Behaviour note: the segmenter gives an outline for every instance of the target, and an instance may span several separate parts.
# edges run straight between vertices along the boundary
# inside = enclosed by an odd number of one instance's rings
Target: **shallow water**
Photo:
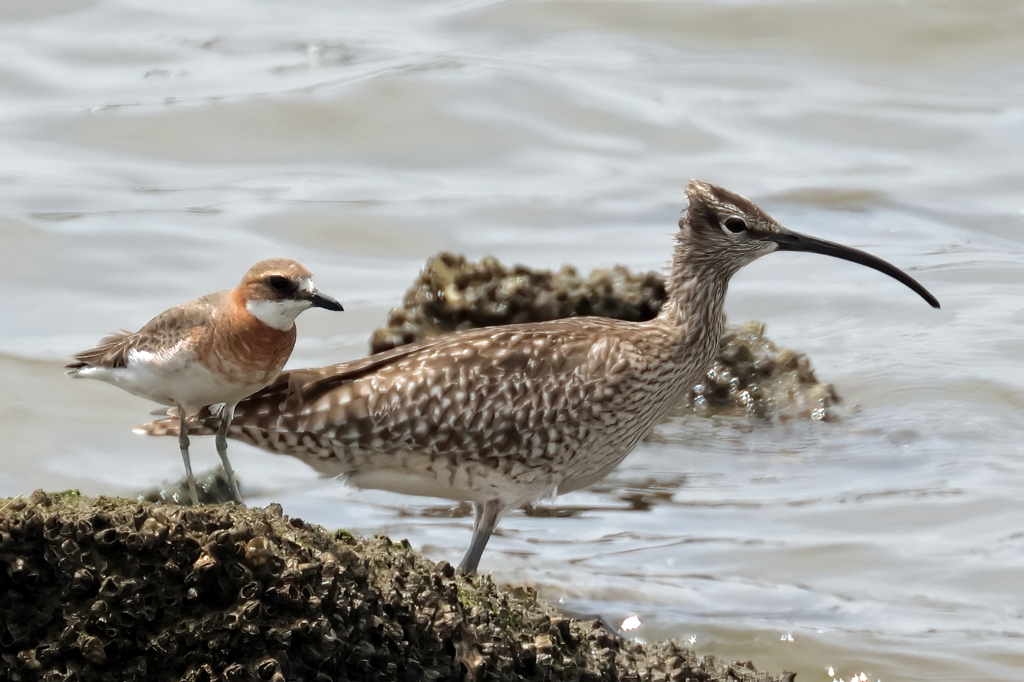
[[[990,0],[869,2],[728,0],[674,3],[494,2],[360,3],[179,2],[157,7],[153,3],[13,0],[0,5],[0,364],[0,496],[76,486],[87,493],[131,494],[181,475],[175,444],[129,433],[153,406],[101,383],[67,381],[60,365],[112,329],[139,326],[160,309],[233,283],[252,262],[271,254],[298,258],[346,308],[345,314],[305,313],[292,367],[356,358],[429,255],[444,249],[541,267],[626,265],[640,271],[664,266],[687,178],[700,177],[748,195],[789,227],[869,250],[908,270],[943,301],[939,312],[879,273],[818,256],[781,254],[757,262],[736,276],[727,304],[731,320],[761,319],[776,342],[804,351],[845,399],[843,420],[825,424],[679,418],[664,425],[600,486],[551,501],[565,519],[515,514],[504,520],[481,565],[501,581],[533,583],[546,597],[614,620],[637,613],[641,639],[694,638],[695,649],[797,672],[804,681],[865,675],[872,680],[1011,680],[1024,668],[1024,388],[1024,202],[1024,3]],[[317,478],[300,462],[235,445],[233,457],[250,504],[280,501],[288,513],[334,527],[406,538],[434,558],[457,562],[469,541],[470,518],[452,518],[445,502],[354,490]],[[217,461],[208,438],[192,448],[199,469]]]

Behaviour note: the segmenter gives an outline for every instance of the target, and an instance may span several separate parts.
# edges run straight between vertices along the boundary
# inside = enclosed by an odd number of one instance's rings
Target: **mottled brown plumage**
[[[722,307],[729,279],[742,266],[776,249],[816,251],[866,264],[896,277],[937,305],[927,292],[902,272],[868,254],[788,232],[748,200],[712,185],[692,180],[687,190],[689,207],[680,229],[667,285],[668,299],[656,319],[641,323],[590,317],[464,331],[349,363],[285,372],[271,385],[238,404],[228,435],[274,452],[296,456],[327,476],[342,476],[355,486],[472,501],[476,510],[474,537],[459,569],[474,572],[489,535],[504,512],[530,501],[584,487],[606,476],[710,365],[723,331]],[[171,419],[142,426],[143,433],[173,435],[177,424]],[[195,426],[210,429],[214,421],[201,414]]]

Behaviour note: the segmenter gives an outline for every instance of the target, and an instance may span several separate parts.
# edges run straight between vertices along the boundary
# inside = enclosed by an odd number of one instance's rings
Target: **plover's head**
[[[334,299],[317,291],[310,271],[299,263],[289,259],[277,258],[262,261],[252,266],[242,279],[236,290],[241,296],[248,312],[268,326],[285,332],[293,327],[295,318],[303,311],[311,307],[318,307],[339,312],[344,308]]]
[[[692,179],[686,190],[689,203],[686,215],[680,222],[679,244],[688,250],[687,258],[690,262],[704,265],[706,271],[717,272],[730,277],[743,266],[765,255],[778,251],[801,251],[817,253],[857,263],[877,270],[899,281],[914,291],[935,308],[939,307],[938,301],[918,282],[888,262],[860,250],[791,231],[783,227],[753,203],[739,195],[718,186]]]

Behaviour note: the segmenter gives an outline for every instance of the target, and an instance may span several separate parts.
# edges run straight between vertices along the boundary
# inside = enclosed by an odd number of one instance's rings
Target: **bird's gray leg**
[[[221,422],[216,435],[216,448],[221,460],[226,473],[233,498],[237,504],[242,505],[243,501],[239,489],[236,478],[227,456],[227,443],[226,434],[229,426],[232,420],[235,404],[225,404],[221,411]]]
[[[179,405],[178,409],[179,423],[179,447],[184,463],[189,490],[193,507],[200,505],[196,484],[191,466],[189,452],[190,441],[188,436],[188,432],[185,409]]]
[[[506,508],[500,500],[493,499],[482,503],[474,503],[475,518],[473,536],[469,547],[457,570],[466,575],[474,575],[485,547],[493,531]]]

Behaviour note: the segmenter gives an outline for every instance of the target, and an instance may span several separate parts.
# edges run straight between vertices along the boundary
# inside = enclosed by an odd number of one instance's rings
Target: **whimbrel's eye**
[[[290,293],[296,289],[296,284],[290,279],[283,276],[276,275],[268,277],[267,282],[274,291],[281,293]]]
[[[734,233],[739,233],[747,230],[747,225],[742,218],[736,216],[732,216],[725,219],[722,224],[727,231]]]

